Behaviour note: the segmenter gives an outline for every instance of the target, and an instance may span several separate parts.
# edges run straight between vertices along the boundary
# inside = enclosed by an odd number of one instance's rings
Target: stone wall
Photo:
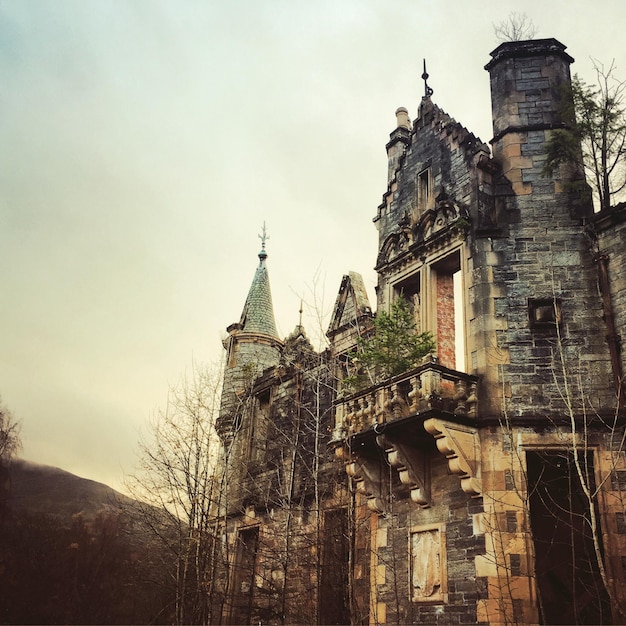
[[[417,507],[409,499],[396,498],[389,512],[377,518],[372,537],[372,605],[377,607],[378,623],[397,624],[460,624],[477,623],[477,601],[486,596],[485,580],[476,576],[475,557],[485,552],[485,540],[482,529],[474,523],[475,517],[482,512],[481,498],[472,498],[462,491],[458,476],[450,475],[445,458],[432,449],[429,455],[432,506],[425,508]]]
[[[560,172],[550,177],[544,172],[545,146],[549,132],[562,124],[561,109],[562,86],[569,81],[569,64],[572,60],[554,39],[504,44],[491,54],[495,57],[488,66],[491,78],[494,127],[493,158],[507,181],[498,187],[505,204],[501,236],[493,239],[492,248],[498,263],[493,269],[493,283],[502,286],[502,292],[494,301],[494,314],[505,322],[497,333],[498,347],[507,352],[507,360],[490,366],[501,370],[507,395],[505,409],[510,417],[557,416],[565,411],[562,396],[564,376],[593,381],[586,393],[587,399],[599,410],[611,403],[610,365],[602,325],[602,305],[596,289],[596,273],[581,215],[590,214],[590,207],[578,207],[576,194],[568,190]],[[559,306],[560,324],[533,325],[531,309],[537,303],[556,302]]]
[[[606,265],[610,288],[610,298],[617,334],[616,340],[621,359],[622,373],[626,370],[626,352],[621,347],[626,336],[626,249],[624,242],[626,235],[626,204],[623,203],[607,211],[596,214],[593,219],[593,235],[597,237],[594,250],[598,256],[606,255]],[[608,334],[609,329],[605,328],[604,335]]]

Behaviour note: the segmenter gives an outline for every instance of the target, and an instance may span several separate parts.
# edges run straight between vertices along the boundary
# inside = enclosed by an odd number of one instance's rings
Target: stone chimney
[[[398,168],[400,159],[410,143],[411,129],[411,123],[407,109],[403,107],[399,107],[396,111],[397,127],[390,135],[390,140],[386,146],[388,158],[388,183],[393,179]]]

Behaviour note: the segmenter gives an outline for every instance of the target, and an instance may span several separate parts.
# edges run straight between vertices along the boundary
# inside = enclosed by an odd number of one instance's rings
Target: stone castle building
[[[316,353],[300,323],[286,340],[277,336],[264,245],[240,321],[228,327],[226,368],[218,430],[224,448],[223,548],[225,559],[219,608],[223,624],[526,624],[623,623],[626,613],[626,463],[621,396],[624,362],[619,339],[626,331],[626,205],[595,213],[578,170],[564,166],[553,176],[543,171],[549,133],[567,125],[561,114],[573,60],[559,41],[544,39],[500,44],[486,67],[491,81],[493,136],[489,147],[436,105],[424,75],[425,92],[414,117],[401,107],[388,144],[388,185],[373,221],[379,233],[377,311],[386,311],[401,295],[410,305],[418,330],[433,333],[436,351],[410,370],[348,391],[340,382],[346,371],[359,366],[351,358],[359,336],[371,332],[374,315],[359,273],[344,275],[328,331],[329,349]]]

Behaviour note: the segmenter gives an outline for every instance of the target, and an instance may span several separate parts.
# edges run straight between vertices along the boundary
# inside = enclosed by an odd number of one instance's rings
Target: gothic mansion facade
[[[436,351],[408,371],[349,390],[339,381],[356,366],[351,356],[359,336],[371,332],[374,316],[360,274],[348,273],[343,278],[328,331],[329,349],[315,353],[300,324],[286,340],[277,336],[264,248],[240,320],[228,328],[227,359],[218,431],[223,446],[225,495],[219,513],[223,522],[221,596],[212,599],[221,624],[526,624],[623,623],[626,613],[626,514],[626,465],[621,394],[624,365],[619,339],[626,331],[626,205],[595,214],[588,195],[569,184],[581,174],[566,166],[552,176],[544,172],[546,142],[552,130],[564,127],[562,100],[570,82],[570,58],[560,41],[545,39],[500,44],[486,67],[491,81],[493,138],[488,146],[439,108],[427,87],[414,119],[402,108],[388,143],[388,184],[374,221],[380,237],[376,259],[378,311],[386,311],[401,296],[409,303],[418,329],[433,333]]]

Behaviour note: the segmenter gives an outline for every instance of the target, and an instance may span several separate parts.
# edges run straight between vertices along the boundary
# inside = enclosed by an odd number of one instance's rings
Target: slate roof
[[[241,330],[250,333],[262,333],[278,338],[278,333],[276,327],[271,294],[268,271],[265,263],[267,255],[264,249],[258,254],[260,261],[255,273],[243,310],[240,321]]]

